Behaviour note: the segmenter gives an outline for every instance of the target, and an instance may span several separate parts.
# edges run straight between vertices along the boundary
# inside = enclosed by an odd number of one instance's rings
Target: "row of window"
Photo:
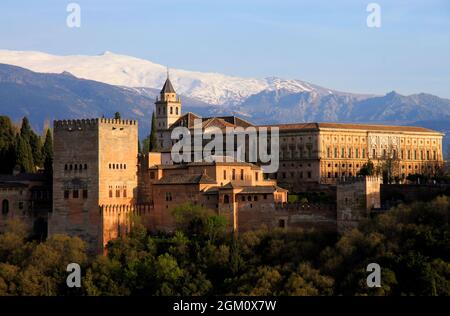
[[[73,199],[77,199],[80,198],[80,191],[82,191],[82,193],[81,195],[83,199],[87,199],[88,197],[88,190],[86,189],[81,190],[75,189],[73,190],[64,190],[64,199],[69,199],[71,196]]]
[[[244,195],[240,197],[240,198],[242,202],[249,201],[249,202],[253,200],[254,201],[258,201],[258,197],[257,195],[251,196],[252,195],[244,196]],[[225,196],[224,194],[224,204],[229,204],[230,202],[230,196],[226,194]],[[267,199],[267,194],[263,194],[263,199]],[[237,203],[238,201],[238,196],[235,196],[235,199]]]
[[[179,113],[179,109],[178,107],[174,107],[170,106],[169,108],[169,112],[170,114],[174,114],[174,111],[177,116]],[[165,112],[160,110],[163,108],[159,107],[158,107],[158,114],[161,115],[161,111],[162,112]],[[162,113],[162,114],[166,114],[164,113]],[[175,108],[175,112],[174,110]]]
[[[302,171],[298,171],[297,174],[297,176],[295,172],[289,172],[289,175],[292,178],[299,177],[297,178],[303,179],[304,177],[304,172]],[[280,175],[281,177],[281,179],[286,179],[288,174],[288,173],[284,172],[280,172],[282,173],[275,173],[274,175],[275,179],[278,179]],[[310,171],[305,172],[306,178],[311,179],[312,177],[312,172]]]
[[[109,164],[109,169],[116,170],[120,170],[128,168],[126,164],[110,163]]]
[[[74,170],[79,171],[87,170],[88,169],[88,165],[86,164],[65,164],[64,169],[66,171],[70,171]]]
[[[327,150],[327,158],[366,158],[366,150],[364,149],[361,150],[357,148],[356,149],[350,148],[346,149],[341,147],[340,151],[336,146],[332,153],[332,148],[328,147]],[[406,159],[411,160],[412,156],[415,161],[420,157],[420,160],[437,160],[437,154],[436,150],[431,151],[417,150],[406,150]],[[405,151],[403,150],[400,151],[400,157],[398,157],[398,151],[394,149],[392,153],[388,153],[387,149],[382,150],[381,154],[378,154],[375,148],[372,151],[372,158],[386,158],[390,157],[395,159],[398,158],[405,159]]]
[[[126,189],[122,190],[117,190],[119,189],[115,190],[115,194],[112,193],[114,193],[113,190],[109,190],[109,198],[114,198],[112,197],[119,198],[121,197],[126,198],[127,196],[127,191]],[[122,192],[122,196],[121,194]]]
[[[362,159],[366,157],[366,150],[364,149],[361,150],[357,148],[353,150],[352,148],[348,148],[347,152],[346,153],[345,148],[341,148],[340,157],[341,158],[360,158],[360,154]],[[338,148],[336,146],[334,149],[333,157],[335,158],[339,158]],[[332,154],[331,150],[332,150],[329,146],[327,149],[327,158],[332,158]]]

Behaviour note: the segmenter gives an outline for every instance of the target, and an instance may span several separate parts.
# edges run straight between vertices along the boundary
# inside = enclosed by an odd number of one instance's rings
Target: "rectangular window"
[[[334,148],[334,158],[338,158],[338,149],[336,148]]]
[[[64,193],[64,199],[69,199],[69,190],[65,190]]]
[[[232,180],[235,180],[236,176],[236,172],[235,169],[232,169]]]
[[[327,158],[331,158],[331,150],[328,146],[327,151]]]
[[[120,197],[120,190],[116,190],[116,197]]]
[[[113,191],[111,190],[109,190],[109,198],[113,198]]]
[[[73,190],[73,196],[74,200],[75,198],[79,198],[79,191],[77,190]]]
[[[242,168],[240,171],[240,179],[243,180],[244,180],[244,171]]]
[[[82,195],[83,193],[83,199],[87,199],[88,197],[88,190],[84,189]]]
[[[123,191],[123,197],[126,198],[127,197],[127,193],[126,189],[124,190]]]
[[[366,154],[366,150],[364,149],[362,149],[362,158],[365,158]]]
[[[350,148],[348,148],[348,158],[352,158],[352,149]]]
[[[151,171],[153,172],[150,172],[150,179],[155,179],[155,172]]]
[[[255,180],[258,181],[259,181],[259,173],[257,172],[255,172]]]
[[[312,174],[309,170],[307,174],[309,179],[310,178],[312,177]]]
[[[359,158],[359,149],[357,149],[359,148],[355,149],[355,158]]]
[[[226,180],[227,178],[227,171],[225,170],[223,170],[223,179]]]
[[[345,158],[345,150],[343,147],[341,150],[341,158]]]

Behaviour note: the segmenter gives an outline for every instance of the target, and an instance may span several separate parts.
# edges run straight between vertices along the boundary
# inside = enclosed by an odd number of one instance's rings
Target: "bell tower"
[[[160,95],[157,99],[155,104],[157,131],[158,146],[160,149],[164,149],[171,145],[170,135],[167,132],[170,127],[181,115],[181,100],[177,95],[175,91],[169,78],[169,72],[167,72],[167,78],[161,91],[160,90]],[[167,133],[169,135],[167,140]]]

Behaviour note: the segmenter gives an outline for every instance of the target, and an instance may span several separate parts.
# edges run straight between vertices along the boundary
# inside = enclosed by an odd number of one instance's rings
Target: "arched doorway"
[[[9,201],[6,199],[5,198],[2,202],[2,215],[7,215],[9,212]]]

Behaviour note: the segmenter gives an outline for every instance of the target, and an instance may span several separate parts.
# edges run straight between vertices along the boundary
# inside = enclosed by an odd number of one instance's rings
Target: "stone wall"
[[[327,231],[336,232],[336,208],[334,204],[283,203],[276,203],[271,205],[259,206],[253,205],[252,208],[243,206],[239,207],[238,215],[239,227],[239,231],[246,231],[256,229],[263,227],[272,228],[282,228],[292,232],[302,230],[308,230]]]

